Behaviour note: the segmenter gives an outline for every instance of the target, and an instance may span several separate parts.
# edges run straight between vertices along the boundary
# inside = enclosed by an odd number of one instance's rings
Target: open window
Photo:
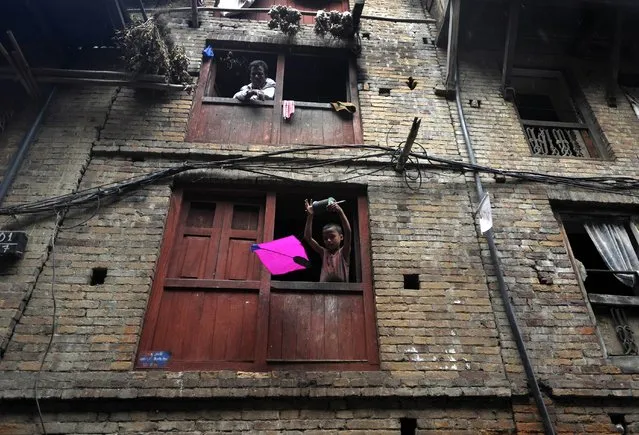
[[[329,52],[325,55],[298,53],[257,52],[253,51],[215,49],[215,58],[203,63],[200,73],[201,79],[206,85],[198,87],[188,132],[187,140],[197,142],[266,144],[353,144],[362,142],[361,126],[354,63],[348,54],[341,52]],[[268,66],[268,77],[276,82],[274,100],[259,101],[244,103],[234,99],[233,95],[249,82],[248,66],[252,60],[263,60]],[[350,103],[355,112],[335,109],[330,102],[343,102]],[[283,105],[295,108],[291,117],[284,119]]]
[[[515,70],[516,72],[512,78],[512,86],[515,91],[515,104],[526,136],[533,154],[538,155],[573,157],[600,158],[606,155],[605,150],[594,128],[594,120],[586,115],[585,101],[581,98],[576,98],[561,72],[551,71],[527,70]]]
[[[147,363],[159,355],[164,359],[163,367],[170,370],[217,369],[262,370],[284,369],[371,370],[378,368],[378,361],[370,264],[367,199],[360,190],[339,189],[353,232],[351,278],[349,283],[318,283],[320,260],[307,248],[311,262],[310,270],[272,277],[251,251],[251,245],[292,234],[301,239],[305,220],[303,200],[306,196],[322,197],[335,193],[321,189],[298,191],[256,192],[252,190],[238,190],[233,193],[185,188],[174,190],[161,253],[146,316],[136,364],[140,368],[156,367]],[[339,221],[336,216],[325,215],[316,219],[315,228],[319,231],[323,222]]]
[[[604,341],[608,355],[639,355],[639,260],[639,218],[629,214],[586,214],[567,211],[559,214],[570,249],[577,276],[588,297],[589,302],[597,319],[598,327]]]

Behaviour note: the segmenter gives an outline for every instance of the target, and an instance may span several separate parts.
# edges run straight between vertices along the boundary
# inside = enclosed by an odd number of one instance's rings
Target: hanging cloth
[[[282,103],[282,109],[283,119],[286,120],[290,120],[295,110],[295,105],[294,101],[290,100],[283,100]]]
[[[623,224],[599,222],[587,222],[583,225],[599,253],[610,270],[639,271],[639,258],[634,248],[627,230]],[[625,285],[629,287],[634,287],[637,283],[636,275],[616,273],[615,277]],[[637,234],[636,228],[634,228],[633,233]]]

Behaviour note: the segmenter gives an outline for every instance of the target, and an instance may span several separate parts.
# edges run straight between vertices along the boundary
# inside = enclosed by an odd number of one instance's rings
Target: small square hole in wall
[[[419,279],[419,275],[417,274],[405,274],[403,275],[404,283],[404,289],[409,289],[418,290],[420,287]]]
[[[379,88],[379,95],[384,96],[390,96],[391,90],[390,88]]]
[[[107,276],[107,268],[99,267],[92,269],[90,284],[92,286],[100,285],[104,284],[106,276]]]
[[[610,413],[609,416],[611,421],[615,426],[616,430],[621,434],[626,434],[628,433],[627,424],[624,414],[614,413]]]
[[[362,38],[366,39],[370,39],[370,32],[362,32],[361,34]]]
[[[416,435],[417,421],[415,418],[400,418],[400,434],[403,435]]]

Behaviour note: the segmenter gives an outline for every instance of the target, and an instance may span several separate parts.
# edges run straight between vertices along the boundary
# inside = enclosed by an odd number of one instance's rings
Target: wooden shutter
[[[239,363],[252,364],[255,359],[259,281],[259,266],[250,250],[250,245],[262,241],[264,208],[261,203],[246,201],[186,199],[173,201],[171,213],[180,217],[168,219],[175,229],[172,239],[169,232],[163,251],[140,347],[140,351],[167,351],[172,354],[168,366],[173,369],[206,368],[216,363]]]
[[[275,211],[275,195],[271,193],[264,199],[252,201],[218,197],[211,193],[186,196],[178,190],[172,198],[165,236],[139,348],[140,355],[150,351],[170,351],[171,357],[165,368],[172,370],[206,369],[269,370],[273,369],[342,370],[374,370],[379,367],[370,263],[367,204],[364,195],[358,198],[358,219],[353,224],[355,249],[360,253],[357,263],[361,269],[361,283],[275,282],[250,251],[251,244],[272,239]]]

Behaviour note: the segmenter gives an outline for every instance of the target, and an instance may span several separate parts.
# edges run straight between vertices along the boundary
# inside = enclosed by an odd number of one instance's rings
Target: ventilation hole
[[[362,32],[361,34],[362,38],[366,39],[370,39],[370,32]]]
[[[415,418],[400,418],[400,434],[403,435],[416,435],[417,421]]]
[[[422,40],[424,44],[428,44],[430,43],[429,38],[425,37],[423,37]]]
[[[384,96],[390,96],[391,90],[390,88],[379,88],[379,95]]]
[[[134,155],[131,157],[131,161],[134,162],[143,162],[145,161],[145,157],[141,155]]]
[[[609,416],[611,421],[615,426],[616,430],[621,434],[626,434],[628,433],[627,424],[624,414],[612,413],[610,413]]]
[[[107,268],[98,267],[92,269],[92,272],[90,284],[91,286],[100,285],[104,284],[106,276],[107,276]]]
[[[403,275],[404,281],[404,289],[408,289],[417,290],[420,288],[419,278],[419,274],[405,274]]]

